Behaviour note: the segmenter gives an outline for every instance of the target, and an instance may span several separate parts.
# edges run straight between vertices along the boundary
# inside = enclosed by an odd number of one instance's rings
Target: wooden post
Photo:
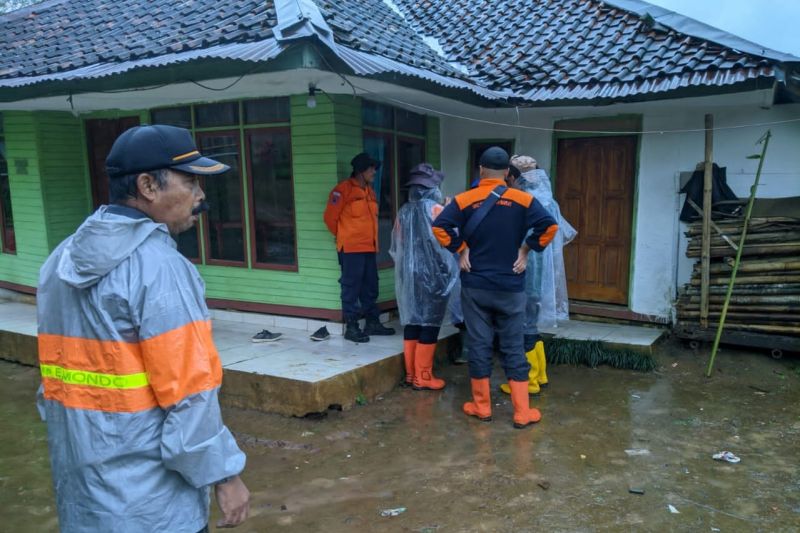
[[[711,226],[712,180],[713,148],[713,115],[705,114],[705,151],[704,168],[703,209],[701,254],[701,290],[700,313],[700,324],[703,329],[708,328],[709,302],[710,250],[711,238],[710,230]]]

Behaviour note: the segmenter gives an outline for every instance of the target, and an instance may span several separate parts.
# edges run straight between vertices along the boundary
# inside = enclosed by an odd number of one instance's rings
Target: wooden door
[[[637,140],[635,136],[559,139],[557,150],[556,196],[563,216],[579,231],[576,239],[564,248],[569,299],[627,305],[628,299],[634,187],[634,174]]]
[[[90,175],[94,209],[109,202],[108,178],[105,171],[105,160],[114,142],[121,133],[130,128],[139,125],[139,118],[134,116],[115,119],[91,119],[85,121],[90,171]]]

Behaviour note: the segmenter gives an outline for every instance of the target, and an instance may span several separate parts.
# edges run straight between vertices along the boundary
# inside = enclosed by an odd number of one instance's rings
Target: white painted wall
[[[555,120],[634,113],[643,114],[642,131],[666,132],[643,134],[639,158],[633,251],[633,271],[629,308],[640,313],[670,317],[677,287],[688,281],[693,261],[685,257],[686,241],[678,216],[684,198],[678,195],[679,172],[692,170],[704,157],[704,132],[666,133],[670,130],[703,129],[705,112],[714,114],[715,129],[800,118],[800,104],[774,106],[764,109],[771,99],[769,90],[741,94],[589,108],[524,109],[520,111],[519,122],[523,128],[517,128],[517,113],[513,110],[494,110],[483,113],[470,112],[470,120],[448,117],[441,118],[442,166],[447,176],[444,186],[446,194],[459,193],[465,183],[469,140],[493,138],[516,138],[515,151],[534,156],[545,169],[551,170],[552,132],[524,128],[528,127],[551,129]],[[773,133],[762,174],[758,197],[800,196],[800,121],[778,125],[723,129],[714,132],[714,161],[726,168],[729,184],[739,197],[747,197],[759,162],[745,158],[761,148],[754,144],[769,127]],[[481,123],[474,120],[501,122],[506,126]]]

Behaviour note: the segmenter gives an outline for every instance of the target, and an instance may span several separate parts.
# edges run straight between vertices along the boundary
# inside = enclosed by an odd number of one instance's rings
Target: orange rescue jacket
[[[364,252],[376,252],[378,241],[378,206],[374,190],[368,185],[361,187],[357,179],[352,177],[340,183],[331,191],[324,214],[324,221],[329,230],[336,238],[337,251],[349,253]]]

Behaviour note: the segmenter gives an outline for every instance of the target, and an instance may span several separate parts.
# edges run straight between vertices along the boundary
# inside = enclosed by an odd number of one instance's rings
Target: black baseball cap
[[[166,168],[170,168],[190,174],[209,175],[221,174],[229,170],[229,166],[207,157],[203,157],[197,149],[193,138],[188,129],[165,125],[142,125],[128,129],[116,139],[106,160],[106,171],[111,179],[133,174]]]
[[[503,149],[497,146],[493,146],[486,149],[482,154],[479,161],[479,165],[485,168],[496,170],[504,170],[509,168],[509,154]]]
[[[381,163],[375,159],[365,152],[363,152],[358,154],[351,160],[351,164],[353,169],[353,173],[360,173],[366,170],[370,167],[374,167],[376,170],[380,170]]]

